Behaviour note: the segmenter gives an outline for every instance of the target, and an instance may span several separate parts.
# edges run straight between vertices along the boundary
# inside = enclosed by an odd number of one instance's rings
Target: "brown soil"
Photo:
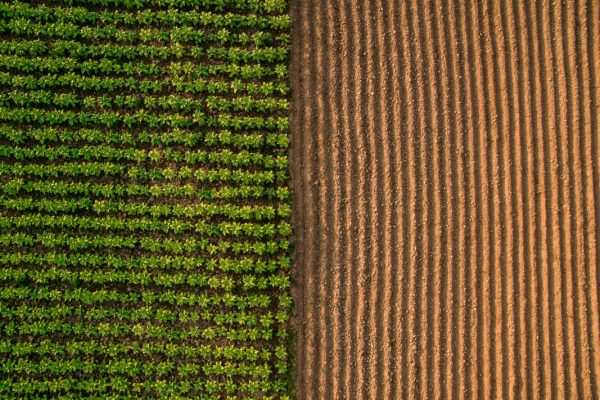
[[[600,252],[600,153],[598,149],[600,101],[600,1],[416,1],[384,0],[358,1],[292,0],[293,38],[292,180],[295,192],[297,365],[298,399],[503,398],[600,398],[599,256]]]

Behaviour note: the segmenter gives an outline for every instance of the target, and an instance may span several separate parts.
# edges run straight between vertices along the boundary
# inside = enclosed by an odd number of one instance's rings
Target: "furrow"
[[[340,8],[340,21],[347,21],[339,25],[342,32],[341,45],[339,49],[340,55],[347,62],[341,62],[341,81],[340,112],[342,116],[342,123],[345,138],[343,151],[345,155],[343,169],[346,174],[342,183],[345,191],[344,196],[346,200],[344,219],[344,229],[348,242],[345,250],[346,255],[346,263],[342,267],[345,272],[344,287],[344,300],[345,322],[342,334],[344,347],[343,360],[344,370],[342,376],[342,398],[356,398],[356,388],[354,384],[356,380],[355,372],[357,367],[355,358],[356,344],[353,332],[357,323],[356,310],[358,306],[356,298],[356,273],[357,269],[356,260],[355,234],[357,227],[352,224],[356,222],[353,217],[355,212],[354,205],[348,202],[355,195],[354,178],[354,167],[357,162],[357,158],[353,133],[354,122],[352,113],[354,109],[348,106],[347,99],[355,90],[355,83],[352,73],[354,62],[355,49],[351,39],[354,32],[350,23],[349,4],[345,3]]]
[[[326,391],[326,398],[340,398],[341,394],[340,380],[334,378],[341,376],[344,370],[343,357],[343,349],[341,340],[344,334],[342,324],[344,317],[343,303],[344,303],[342,274],[344,270],[336,267],[347,263],[346,253],[349,241],[345,236],[345,231],[342,227],[342,222],[345,217],[345,198],[342,194],[345,171],[341,166],[342,152],[346,132],[342,128],[340,115],[338,111],[340,107],[339,101],[342,97],[340,75],[340,55],[326,51],[325,72],[325,82],[331,81],[331,91],[325,92],[327,107],[324,111],[324,115],[329,122],[324,128],[329,135],[330,150],[331,154],[326,161],[327,173],[323,179],[328,180],[331,175],[332,199],[331,205],[325,200],[326,210],[331,216],[326,223],[329,228],[327,234],[330,241],[328,262],[323,265],[327,267],[328,279],[328,287],[325,296],[333,299],[331,312],[324,308],[324,319],[331,318],[331,335],[326,335],[327,343],[327,355],[333,373],[327,375],[325,385]],[[331,22],[326,25],[328,34],[324,36],[326,49],[340,43],[339,34]],[[329,22],[339,19],[337,8],[328,4],[325,17]],[[325,328],[329,325],[325,324],[321,327]]]
[[[313,329],[318,333],[328,327],[333,305],[329,308],[322,307],[323,302],[329,298],[332,272],[330,254],[334,239],[331,228],[333,224],[331,217],[333,201],[332,187],[335,183],[331,165],[332,139],[331,112],[329,98],[330,84],[328,37],[329,24],[311,24],[311,43],[316,43],[314,50],[313,67],[315,71],[313,81],[318,90],[314,90],[311,97],[316,115],[316,123],[314,131],[316,145],[313,153],[314,167],[310,172],[317,193],[316,200],[313,204],[318,213],[316,221],[315,250],[318,254],[314,264],[317,290],[314,303],[314,314],[319,317]],[[318,340],[316,344],[317,356],[315,362],[318,370],[324,369],[331,365],[330,342],[331,336],[318,334]],[[315,398],[326,399],[331,386],[331,375],[319,374],[316,380]],[[310,2],[310,7],[322,18],[326,19],[326,12],[325,5],[320,2]]]
[[[581,172],[583,176],[585,191],[582,195],[583,205],[586,211],[584,224],[585,260],[583,264],[586,272],[582,283],[586,288],[586,308],[587,312],[582,319],[586,321],[585,334],[587,338],[587,367],[591,384],[591,393],[597,397],[600,390],[600,294],[600,275],[598,271],[599,266],[600,242],[599,234],[600,214],[600,151],[598,144],[600,137],[600,127],[598,123],[598,116],[600,89],[597,74],[600,69],[600,27],[595,23],[596,17],[600,12],[600,4],[596,1],[578,2],[578,14],[580,21],[580,41],[577,47],[581,67],[578,71],[579,83],[582,87],[583,97],[580,101],[579,106],[584,116],[585,126],[581,139],[581,156],[584,167]]]
[[[377,349],[376,361],[377,365],[377,383],[378,389],[375,394],[375,398],[392,398],[391,375],[394,367],[391,362],[395,358],[392,341],[395,334],[393,329],[394,313],[397,306],[396,293],[392,288],[394,284],[397,267],[397,261],[393,256],[396,247],[386,245],[394,240],[393,229],[397,229],[398,212],[397,205],[398,192],[392,174],[397,173],[396,140],[393,129],[395,122],[393,111],[398,106],[396,98],[392,98],[392,92],[390,87],[393,81],[392,76],[392,62],[391,57],[387,56],[390,52],[390,46],[385,34],[388,30],[393,29],[388,20],[388,14],[381,3],[371,16],[376,29],[373,63],[376,66],[382,65],[383,67],[374,78],[378,84],[374,89],[377,100],[376,107],[377,113],[383,116],[378,122],[380,134],[377,138],[377,154],[375,161],[383,161],[382,170],[382,183],[379,187],[376,205],[380,210],[377,223],[379,235],[377,239],[379,255],[383,269],[378,287],[378,295],[375,302],[376,309],[381,304],[385,306],[383,314],[377,321],[376,329],[382,334]],[[375,79],[379,75],[383,79]],[[387,105],[390,100],[392,105]]]

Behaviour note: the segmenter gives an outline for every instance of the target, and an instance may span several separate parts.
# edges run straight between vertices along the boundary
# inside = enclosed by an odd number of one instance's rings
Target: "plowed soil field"
[[[600,398],[600,314],[599,310],[600,136],[600,1],[411,1],[389,0],[356,1],[293,0],[292,113],[292,180],[295,197],[296,308],[297,340],[297,391],[299,399],[502,398]]]

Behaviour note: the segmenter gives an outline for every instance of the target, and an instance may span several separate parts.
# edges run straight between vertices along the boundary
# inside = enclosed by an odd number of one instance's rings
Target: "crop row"
[[[44,129],[38,128],[22,129],[9,126],[0,126],[0,137],[15,144],[23,144],[28,141],[37,142],[33,147],[38,144],[52,143],[73,144],[77,143],[88,144],[102,144],[124,146],[144,145],[149,144],[153,146],[168,146],[179,145],[188,147],[203,146],[231,147],[235,149],[287,148],[289,144],[289,139],[286,134],[276,133],[253,133],[235,134],[227,130],[202,132],[181,130],[177,129],[159,132],[144,131],[135,133],[124,131],[109,131],[94,129],[59,129],[51,127]]]
[[[14,107],[51,106],[57,109],[63,109],[78,108],[86,110],[101,110],[124,109],[129,110],[141,108],[146,110],[171,111],[178,111],[186,113],[192,113],[197,110],[228,112],[263,112],[274,113],[287,110],[289,105],[287,100],[270,98],[266,99],[257,99],[247,96],[230,99],[216,96],[209,96],[204,100],[179,95],[157,96],[120,95],[110,96],[106,95],[96,96],[81,96],[71,93],[57,93],[45,90],[34,90],[30,91],[14,90],[0,94],[0,107]]]
[[[48,339],[44,339],[40,341],[17,341],[3,338],[0,342],[0,354],[7,354],[15,357],[31,355],[60,357],[71,356],[92,356],[105,354],[112,358],[123,358],[133,356],[143,356],[155,358],[168,358],[181,357],[186,360],[195,359],[245,361],[267,361],[273,358],[273,352],[267,348],[259,348],[255,346],[237,346],[231,345],[223,346],[203,344],[197,346],[183,343],[173,343],[165,344],[149,341],[144,342],[110,343],[105,344],[92,340],[70,340],[58,343]],[[282,346],[278,346],[275,351],[277,359],[285,359],[288,351]]]
[[[55,318],[51,320],[37,320],[33,319],[27,320],[22,320],[14,318],[8,323],[0,322],[0,332],[3,336],[38,337],[62,335],[80,337],[95,338],[100,341],[141,340],[148,340],[191,341],[204,342],[228,340],[234,342],[241,342],[252,341],[257,343],[266,342],[273,339],[273,328],[255,327],[231,327],[223,325],[209,325],[191,324],[178,328],[173,324],[140,323],[134,324],[130,321],[118,322],[113,320],[96,322]]]
[[[218,94],[231,96],[245,93],[250,96],[267,96],[271,97],[289,94],[289,88],[283,84],[275,84],[271,82],[258,83],[250,82],[245,82],[239,79],[229,80],[220,80],[201,78],[189,78],[182,75],[171,75],[154,80],[129,77],[92,77],[69,72],[61,74],[52,73],[38,76],[13,74],[5,72],[0,72],[0,85],[15,89],[19,91],[41,89],[70,90],[76,90],[80,92],[129,93],[157,94],[170,92],[190,94],[196,96],[200,94]],[[128,95],[120,95],[125,105]]]
[[[93,60],[80,60],[64,57],[57,58],[39,57],[34,58],[6,55],[0,55],[0,68],[21,72],[28,74],[37,73],[65,74],[78,72],[87,77],[99,79],[118,77],[122,75],[128,77],[154,76],[158,79],[142,79],[137,89],[144,93],[161,93],[169,83],[163,83],[162,79],[172,73],[174,85],[183,88],[190,88],[190,93],[198,93],[211,88],[207,82],[200,81],[199,86],[193,86],[192,81],[204,77],[219,78],[212,84],[216,91],[224,78],[248,82],[259,79],[287,76],[287,67],[284,63],[271,66],[263,66],[259,64],[243,65],[214,63],[208,64],[201,64],[189,62],[174,61],[163,67],[157,64],[129,62],[125,63],[107,59]]]
[[[1,287],[0,292],[0,300],[21,300],[55,302],[63,303],[68,302],[76,302],[85,305],[108,303],[115,304],[138,304],[142,303],[148,305],[163,304],[184,307],[227,307],[242,310],[257,308],[268,308],[273,302],[272,296],[254,294],[242,296],[229,293],[214,295],[191,293],[183,293],[173,290],[161,290],[157,292],[147,290],[141,293],[131,292],[122,292],[112,289],[89,290],[84,288],[66,289],[32,288],[28,287]]]
[[[155,269],[164,270],[182,270],[186,271],[205,270],[210,272],[215,271],[240,274],[250,273],[261,274],[266,272],[270,273],[280,270],[290,270],[290,258],[285,256],[265,260],[246,257],[237,258],[193,256],[168,256],[164,255],[154,256],[148,255],[140,257],[129,256],[125,257],[113,254],[103,255],[97,253],[71,254],[50,251],[40,254],[15,252],[7,254],[0,254],[0,265],[10,265],[15,267],[20,265],[27,264],[48,267],[85,267],[108,268],[132,270],[151,270]]]
[[[270,311],[258,316],[252,312],[236,312],[232,311],[224,312],[212,311],[208,309],[202,310],[173,310],[165,308],[142,307],[133,309],[109,307],[102,308],[96,307],[85,308],[66,305],[60,305],[42,308],[34,304],[11,307],[4,303],[0,303],[0,315],[5,318],[9,318],[24,321],[32,321],[55,320],[69,318],[91,322],[121,322],[125,321],[133,323],[143,322],[148,323],[162,324],[172,326],[190,326],[211,323],[217,326],[235,325],[251,327],[258,326],[265,328],[271,327],[287,318],[287,313],[282,310],[273,315]]]
[[[56,178],[65,177],[77,178],[98,177],[103,176],[126,179],[132,182],[145,182],[176,181],[181,184],[185,181],[211,183],[233,183],[248,186],[255,185],[270,186],[287,182],[287,172],[283,170],[277,171],[268,170],[264,171],[249,171],[242,169],[231,170],[226,168],[214,169],[182,167],[178,169],[170,168],[147,168],[133,167],[127,168],[123,165],[107,162],[75,162],[57,163],[52,165],[28,163],[6,163],[0,162],[0,176]]]
[[[8,309],[1,310],[1,315],[10,318],[11,322],[6,325],[6,331],[13,334],[26,335],[25,328],[30,330],[33,325],[38,329],[46,324],[53,333],[59,332],[64,334],[71,333],[80,335],[88,332],[92,336],[105,336],[109,334],[120,337],[129,334],[135,337],[149,336],[156,339],[165,337],[186,339],[211,340],[215,337],[229,336],[233,335],[237,338],[242,337],[246,334],[255,336],[258,329],[264,332],[273,328],[276,322],[287,319],[287,313],[283,311],[278,312],[276,316],[266,313],[260,317],[260,322],[253,313],[239,312],[213,312],[206,310],[199,312],[195,321],[190,318],[194,315],[190,312],[186,322],[182,322],[177,319],[179,316],[169,309],[156,309],[155,319],[151,319],[142,315],[131,315],[127,309],[103,308],[104,309],[93,308],[84,313],[74,312],[67,314],[64,309],[69,307],[61,306],[42,308],[37,305],[28,308]],[[50,323],[60,323],[63,331],[56,330],[56,325]],[[85,332],[81,332],[81,323],[87,325]],[[62,326],[70,323],[76,326],[72,327]],[[265,336],[257,336],[258,340],[263,340]],[[127,325],[131,326],[129,330],[123,327]],[[0,322],[0,332],[4,323]]]
[[[258,30],[251,33],[241,32],[236,32],[223,28],[216,30],[204,31],[189,26],[177,27],[170,29],[147,28],[141,29],[120,29],[113,26],[91,26],[60,22],[38,23],[26,18],[13,18],[0,27],[0,33],[24,38],[28,36],[66,40],[76,40],[85,42],[115,41],[121,44],[134,44],[155,43],[172,44],[170,43],[213,44],[236,46],[273,47],[287,46],[290,41],[290,35],[286,33],[275,34],[267,31]]]
[[[151,9],[164,8],[170,9],[181,8],[206,9],[213,9],[217,11],[223,11],[223,9],[236,9],[255,12],[263,14],[268,13],[280,13],[285,12],[287,5],[286,0],[61,0],[61,4],[73,5],[114,7],[117,8],[122,7],[126,9],[153,8]]]
[[[188,218],[220,216],[235,220],[254,220],[258,221],[289,217],[291,212],[289,205],[284,203],[280,204],[276,207],[272,205],[245,205],[196,203],[188,205],[172,204],[163,204],[151,205],[145,202],[129,202],[110,200],[93,200],[89,198],[69,199],[37,199],[30,197],[24,197],[12,198],[0,196],[0,206],[13,211],[34,211],[54,214],[79,212],[87,210],[97,214],[118,213],[130,216],[150,215],[155,218],[164,217],[173,217]]]
[[[59,159],[88,161],[93,160],[109,160],[142,163],[181,163],[193,166],[202,164],[211,165],[221,165],[229,167],[261,167],[267,169],[286,169],[288,165],[288,158],[282,155],[266,154],[254,151],[243,150],[235,152],[228,149],[212,151],[200,150],[182,151],[171,148],[154,148],[148,149],[132,147],[126,148],[117,148],[102,144],[98,145],[72,146],[67,145],[53,146],[40,144],[33,146],[14,146],[0,145],[0,157],[9,158],[20,161],[30,159],[46,159],[50,161],[54,161]]]
[[[0,226],[1,230],[16,229],[45,228],[53,231],[57,229],[73,229],[77,230],[115,232],[123,231],[142,232],[157,232],[188,235],[192,233],[200,234],[204,237],[245,237],[262,239],[273,238],[277,236],[284,237],[291,235],[291,226],[286,222],[281,222],[277,224],[269,223],[259,223],[228,221],[212,224],[202,220],[194,222],[175,219],[160,220],[142,217],[143,218],[97,217],[70,215],[63,215],[59,216],[38,214],[26,214],[24,215],[0,216]]]
[[[159,199],[166,197],[171,197],[204,200],[227,200],[231,201],[252,199],[285,200],[289,199],[290,195],[287,187],[240,186],[236,187],[222,186],[218,188],[209,188],[205,189],[189,184],[180,185],[167,183],[159,185],[121,184],[93,184],[86,182],[51,181],[46,180],[38,181],[26,181],[19,178],[5,182],[0,189],[5,194],[11,196],[28,193],[37,193],[47,195],[67,197],[78,196],[89,196],[104,197],[110,199],[126,196],[149,197]]]
[[[197,110],[191,116],[179,113],[150,113],[143,109],[139,109],[133,113],[124,113],[116,111],[88,112],[83,111],[55,110],[40,108],[13,108],[0,106],[0,120],[8,123],[27,124],[81,126],[91,127],[98,126],[109,128],[121,127],[130,129],[134,127],[159,128],[163,127],[172,128],[201,128],[206,127],[239,130],[259,130],[284,131],[288,129],[289,119],[282,117],[276,117],[240,116],[229,114],[206,115],[203,111]]]
[[[287,62],[289,55],[287,48],[264,47],[253,49],[249,49],[242,47],[218,47],[188,46],[177,43],[172,43],[168,46],[146,45],[92,44],[84,44],[77,41],[56,40],[48,44],[42,41],[35,41],[25,42],[17,40],[12,41],[6,40],[0,43],[0,54],[33,57],[47,56],[51,58],[60,57],[66,57],[78,60],[101,57],[106,59],[124,62],[140,59],[163,61],[172,59],[177,60],[195,60],[220,61],[235,64],[243,65],[259,63],[273,64]]]
[[[260,255],[272,255],[289,248],[288,240],[254,241],[233,241],[217,240],[213,242],[206,238],[197,239],[192,237],[184,240],[116,235],[101,236],[97,235],[73,235],[47,232],[30,235],[25,233],[0,233],[0,245],[13,249],[33,247],[50,249],[63,248],[73,251],[80,251],[84,250],[93,251],[104,249],[113,251],[119,249],[140,249],[150,253],[187,254],[198,252],[211,255],[224,254],[246,255],[251,254]]]
[[[143,362],[134,360],[113,360],[105,362],[97,362],[78,358],[65,360],[65,359],[56,360],[49,358],[40,358],[34,361],[20,359],[16,360],[8,359],[0,367],[0,373],[36,375],[56,375],[67,374],[71,375],[84,374],[96,374],[100,372],[123,375],[131,377],[137,377],[141,375],[162,377],[187,378],[202,376],[216,377],[221,376],[241,378],[264,379],[269,378],[271,371],[269,365],[251,364],[227,362],[204,363],[200,365],[193,363],[182,363],[178,365],[172,361],[165,361],[159,362],[147,361]]]
[[[264,328],[255,327],[249,328],[232,328],[224,326],[211,326],[203,328],[198,325],[191,325],[186,328],[179,329],[173,328],[172,324],[161,325],[140,323],[133,325],[129,322],[122,323],[114,322],[100,322],[94,325],[87,321],[78,321],[55,319],[47,321],[19,321],[15,319],[8,323],[0,322],[0,331],[3,337],[18,335],[22,337],[41,337],[55,335],[60,335],[82,337],[95,337],[99,340],[122,340],[128,338],[137,340],[154,339],[165,339],[170,341],[189,340],[224,341],[241,342],[252,341],[256,342],[272,340],[274,331],[272,327]],[[285,331],[281,330],[277,332],[285,335]]]
[[[60,282],[75,284],[84,283],[102,285],[107,284],[127,284],[139,286],[180,287],[184,285],[195,289],[208,288],[215,290],[231,291],[238,288],[244,291],[275,289],[286,289],[290,287],[290,281],[288,275],[273,275],[264,277],[246,276],[235,279],[229,276],[211,276],[201,273],[178,272],[170,274],[160,273],[152,273],[145,271],[114,271],[82,270],[76,271],[51,267],[44,270],[20,267],[21,268],[0,268],[0,282],[17,282],[29,281],[41,284]]]
[[[159,379],[142,381],[130,381],[123,377],[117,377],[101,379],[94,377],[89,379],[73,378],[42,378],[38,379],[24,378],[11,378],[0,380],[0,394],[7,392],[13,395],[25,395],[29,396],[41,393],[49,394],[52,399],[68,400],[81,399],[81,393],[85,393],[85,399],[106,400],[134,399],[143,394],[143,398],[149,400],[155,400],[167,398],[174,400],[188,399],[192,397],[199,400],[256,400],[258,394],[262,400],[291,400],[286,394],[279,397],[261,395],[264,393],[285,391],[285,382],[268,380],[233,383],[233,380],[212,380],[208,379],[186,380]],[[202,393],[192,395],[193,392]]]
[[[208,27],[217,29],[221,28],[240,29],[250,30],[255,29],[288,32],[291,26],[290,16],[286,14],[267,16],[252,14],[240,14],[228,13],[224,14],[206,11],[184,11],[176,9],[162,10],[140,10],[131,12],[118,9],[114,11],[103,10],[95,11],[81,7],[51,7],[44,5],[35,7],[19,1],[0,2],[0,17],[7,18],[25,18],[31,21],[40,22],[60,21],[66,23],[95,26],[100,24],[118,26],[142,27],[159,25],[176,26]]]

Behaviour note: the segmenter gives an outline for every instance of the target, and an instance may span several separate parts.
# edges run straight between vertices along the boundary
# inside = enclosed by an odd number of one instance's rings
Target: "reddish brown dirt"
[[[600,96],[600,1],[411,1],[389,0],[358,1],[292,0],[293,38],[292,180],[295,192],[297,363],[298,399],[503,398],[600,398],[599,256],[600,190],[599,114]]]

